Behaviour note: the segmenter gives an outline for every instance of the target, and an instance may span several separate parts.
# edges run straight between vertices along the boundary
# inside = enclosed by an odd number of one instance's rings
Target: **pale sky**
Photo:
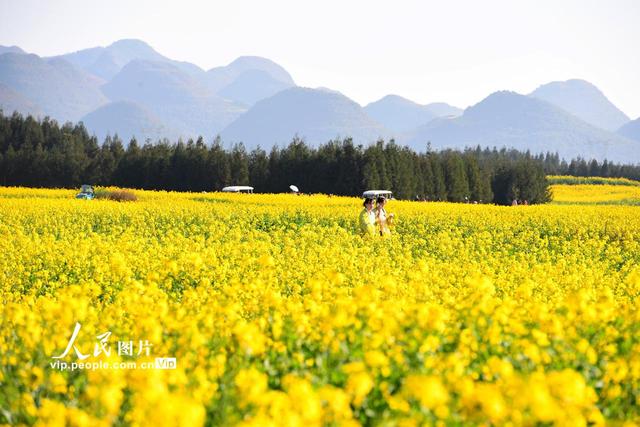
[[[274,60],[289,71],[298,85],[313,87],[323,86],[338,90],[363,105],[392,92],[420,103],[446,102],[463,108],[476,103],[496,90],[511,90],[525,94],[550,81],[582,78],[598,86],[612,102],[633,119],[640,117],[640,0],[506,0],[368,1],[326,0],[313,2],[297,0],[158,1],[144,0],[0,0],[0,45],[17,45],[29,52],[47,56],[108,44],[123,38],[141,38],[166,57],[194,63],[205,69],[227,64],[240,55],[258,55]]]

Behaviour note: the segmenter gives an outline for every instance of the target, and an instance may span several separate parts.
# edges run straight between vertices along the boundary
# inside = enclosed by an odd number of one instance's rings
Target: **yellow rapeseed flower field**
[[[640,206],[640,181],[620,178],[581,177],[565,176],[547,176],[548,181],[551,183],[551,189],[553,202],[557,204],[609,204],[632,205]]]
[[[640,186],[622,185],[605,185],[579,184],[577,185],[552,185],[551,189],[553,197],[553,202],[563,204],[613,204],[640,205]]]
[[[74,190],[1,189],[0,197],[0,424],[101,426],[226,425],[267,426],[475,424],[514,425],[600,425],[640,420],[640,214],[636,206],[555,205],[504,207],[481,205],[390,201],[388,211],[397,214],[392,234],[386,238],[361,237],[358,230],[359,199],[323,196],[208,194],[136,191],[138,202],[74,200]]]

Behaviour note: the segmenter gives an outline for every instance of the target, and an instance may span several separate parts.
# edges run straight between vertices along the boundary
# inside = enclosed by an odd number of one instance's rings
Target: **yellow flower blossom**
[[[552,205],[523,207],[390,201],[397,219],[388,238],[361,239],[358,229],[359,199],[346,197],[136,191],[138,202],[125,204],[104,200],[78,203],[72,190],[0,188],[0,351],[1,424],[18,425],[274,425],[522,425],[622,425],[640,420],[640,341],[640,216],[634,202],[639,185],[555,185]],[[135,368],[62,369],[56,362],[137,363]],[[176,358],[175,369],[156,369],[155,358]],[[133,342],[133,352],[119,352],[118,342]],[[82,325],[72,346],[68,346],[76,324]],[[146,341],[149,354],[137,350]]]

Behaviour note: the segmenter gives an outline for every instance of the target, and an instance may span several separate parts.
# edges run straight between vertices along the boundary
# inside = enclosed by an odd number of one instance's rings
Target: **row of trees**
[[[640,166],[636,165],[624,165],[610,162],[606,160],[599,162],[594,159],[588,161],[582,158],[574,159],[569,162],[559,160],[557,155],[551,157],[551,161],[545,162],[544,166],[546,172],[550,175],[567,175],[585,177],[605,177],[626,178],[636,180],[640,180]]]
[[[249,152],[240,143],[226,150],[218,137],[211,145],[201,139],[173,143],[166,141],[139,143],[133,138],[126,146],[117,136],[108,138],[101,144],[80,124],[60,124],[47,118],[41,121],[15,113],[11,117],[0,116],[0,186],[76,187],[83,183],[137,188],[185,191],[213,191],[228,185],[253,185],[257,192],[284,192],[292,183],[309,193],[319,192],[340,195],[356,195],[367,189],[392,189],[397,198],[478,202],[508,204],[515,198],[538,204],[549,200],[545,173],[565,173],[564,169],[581,169],[584,161],[579,159],[568,164],[551,154],[537,156],[512,150],[469,149],[462,152],[449,150],[437,152],[428,149],[426,153],[419,153],[394,143],[381,141],[367,147],[356,145],[349,139],[331,141],[317,148],[310,147],[297,137],[285,148],[275,147],[268,152],[259,148]],[[639,169],[605,163],[610,177],[618,173],[637,173]]]
[[[563,159],[556,153],[551,153],[532,155],[527,151],[524,155],[532,158],[543,165],[544,170],[547,175],[564,175],[586,177],[601,177],[624,178],[636,180],[640,180],[640,165],[620,164],[607,161],[609,160],[599,161],[595,159],[587,160],[583,158],[578,158],[567,161]],[[495,160],[496,153],[501,156],[503,155],[510,160],[518,160],[523,156],[523,153],[515,150],[501,150],[499,153],[494,150],[479,150],[476,148],[475,152],[480,157],[489,159],[490,161]]]

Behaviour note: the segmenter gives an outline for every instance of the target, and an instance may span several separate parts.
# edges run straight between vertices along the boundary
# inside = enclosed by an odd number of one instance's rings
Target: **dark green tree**
[[[464,162],[460,154],[455,152],[450,151],[445,153],[444,164],[445,185],[447,192],[447,200],[454,202],[461,202],[468,201],[470,195],[468,181],[466,175]]]

